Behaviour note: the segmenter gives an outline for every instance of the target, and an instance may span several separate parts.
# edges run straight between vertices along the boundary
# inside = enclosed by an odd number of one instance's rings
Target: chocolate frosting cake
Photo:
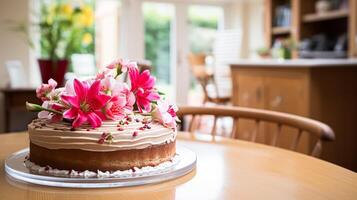
[[[51,166],[52,168],[81,171],[86,170],[96,171],[97,170],[104,171],[127,170],[135,167],[154,166],[171,159],[175,154],[175,148],[176,130],[165,127],[159,123],[146,120],[142,117],[126,119],[121,121],[104,121],[102,125],[94,129],[89,126],[84,126],[79,128],[73,129],[69,123],[61,122],[50,122],[49,120],[39,119],[35,120],[28,126],[28,130],[30,139],[30,161],[41,166]]]
[[[75,177],[83,172],[85,176],[98,172],[97,174],[108,173],[120,171],[135,170],[145,167],[153,167],[161,164],[166,166],[168,161],[175,160],[176,149],[175,145],[176,133],[177,110],[176,106],[169,103],[155,87],[155,79],[148,70],[140,71],[136,63],[128,60],[118,59],[106,67],[94,77],[86,80],[75,79],[67,81],[65,87],[57,88],[57,82],[52,79],[37,88],[36,95],[43,103],[39,105],[26,102],[26,106],[29,111],[39,112],[38,118],[28,125],[30,144],[30,155],[24,164],[32,171],[49,171],[58,172],[62,175],[71,174]],[[123,73],[128,75],[130,83],[124,82],[119,78]]]

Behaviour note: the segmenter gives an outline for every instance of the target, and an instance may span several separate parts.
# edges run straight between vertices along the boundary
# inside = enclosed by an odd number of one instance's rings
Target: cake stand
[[[5,170],[8,175],[16,180],[34,184],[57,187],[80,188],[100,188],[121,187],[134,186],[161,182],[177,178],[186,174],[193,170],[196,165],[196,154],[192,151],[185,147],[178,145],[176,151],[179,157],[179,160],[171,166],[167,167],[167,168],[145,173],[137,174],[135,172],[131,175],[126,177],[96,178],[76,178],[58,177],[31,173],[29,169],[25,167],[24,162],[25,158],[28,154],[29,150],[28,148],[19,151],[9,156],[5,161]]]

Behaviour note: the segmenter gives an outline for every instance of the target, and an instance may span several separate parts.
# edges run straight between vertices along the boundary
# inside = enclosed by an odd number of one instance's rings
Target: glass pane
[[[199,64],[197,62],[201,62],[208,71],[213,71],[213,59],[212,55],[213,51],[213,46],[215,41],[216,35],[218,30],[222,28],[223,24],[223,8],[217,6],[197,5],[189,6],[188,13],[189,29],[189,33],[190,53],[192,54],[191,59],[195,60],[195,64]],[[188,99],[188,104],[202,104],[204,97],[203,89],[202,85],[198,84],[195,77],[192,74],[190,85],[190,89]],[[209,91],[213,89],[212,84],[204,88]],[[205,58],[202,63],[202,55],[200,54],[204,54]]]
[[[172,4],[145,2],[147,3],[143,3],[143,16],[144,20],[145,42],[145,59],[151,61],[153,66],[152,73],[157,79],[157,85],[158,89],[167,94],[167,96],[171,96],[173,90],[171,84],[170,63],[170,50],[171,32],[172,20],[174,16],[174,8]]]
[[[223,10],[221,7],[213,6],[194,5],[189,7],[188,13],[189,25],[189,29],[190,51],[193,53],[200,53],[211,54],[214,41],[217,30],[221,27],[221,23],[223,18]]]

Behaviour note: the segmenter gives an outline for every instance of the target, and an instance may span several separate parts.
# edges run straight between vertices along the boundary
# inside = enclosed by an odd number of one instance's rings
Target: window
[[[152,3],[145,2],[143,5],[144,30],[145,50],[145,59],[151,61],[152,67],[152,73],[157,79],[157,86],[159,90],[167,94],[167,96],[171,96],[172,91],[173,91],[171,83],[171,55],[171,31],[172,21],[174,17],[174,7],[172,4],[160,3]]]

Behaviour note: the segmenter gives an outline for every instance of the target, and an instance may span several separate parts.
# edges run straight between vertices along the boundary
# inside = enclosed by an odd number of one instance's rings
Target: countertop
[[[355,58],[353,59],[295,59],[289,60],[267,59],[245,59],[228,62],[232,67],[252,66],[259,67],[333,67],[338,66],[353,67],[357,67],[357,59]]]

